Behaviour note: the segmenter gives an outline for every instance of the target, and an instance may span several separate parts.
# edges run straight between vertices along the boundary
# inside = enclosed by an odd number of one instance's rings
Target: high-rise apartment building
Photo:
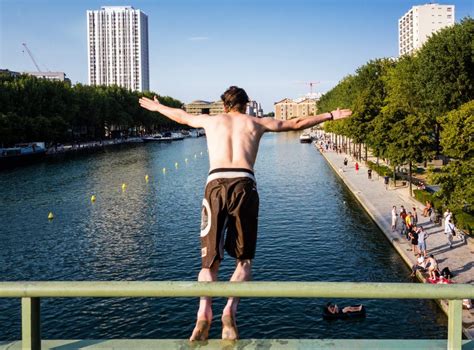
[[[403,16],[398,20],[399,40],[399,55],[410,54],[422,46],[433,33],[447,26],[454,25],[455,21],[455,5],[425,4],[426,5],[414,6]]]
[[[118,85],[132,90],[145,91],[149,90],[149,62],[148,39],[148,17],[145,13],[130,6],[105,6],[98,10],[87,10],[88,60],[88,77],[90,85]]]

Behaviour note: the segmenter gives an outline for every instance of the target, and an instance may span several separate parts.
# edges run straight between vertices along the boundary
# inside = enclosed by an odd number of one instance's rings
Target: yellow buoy
[[[96,196],[94,195],[91,196],[91,201],[94,202],[96,201]]]
[[[163,168],[162,172],[163,170],[163,173],[166,173],[166,168]]]
[[[121,187],[123,192],[124,191],[125,191],[127,186],[124,182]]]
[[[185,158],[185,162],[187,163],[188,162],[188,158]]]
[[[178,162],[175,163],[175,168],[178,169]]]
[[[147,175],[149,174],[145,175],[145,181],[148,182],[149,180],[149,176]]]
[[[52,212],[49,212],[48,217],[49,221],[50,220],[54,219],[54,216]]]

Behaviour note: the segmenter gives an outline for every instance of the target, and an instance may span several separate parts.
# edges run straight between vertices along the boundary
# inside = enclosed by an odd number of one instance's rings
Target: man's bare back
[[[244,168],[252,170],[255,162],[261,137],[265,130],[255,117],[239,113],[231,113],[217,115],[212,117],[212,122],[206,123],[204,128],[206,132],[207,142],[209,153],[210,169],[223,168]]]

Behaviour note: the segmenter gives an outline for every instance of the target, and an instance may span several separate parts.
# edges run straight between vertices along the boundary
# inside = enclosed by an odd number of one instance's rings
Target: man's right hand
[[[140,106],[150,111],[159,111],[159,108],[161,105],[159,101],[155,95],[153,100],[152,100],[146,97],[143,97],[139,99],[139,102]]]
[[[344,119],[350,116],[351,116],[352,112],[350,109],[342,109],[342,110],[338,108],[338,109],[331,112],[333,116],[333,120],[337,120]]]

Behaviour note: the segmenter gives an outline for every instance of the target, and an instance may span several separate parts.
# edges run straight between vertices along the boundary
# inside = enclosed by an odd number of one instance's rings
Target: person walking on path
[[[384,181],[385,189],[388,190],[389,184],[389,176],[384,176]]]
[[[446,231],[446,226],[449,221],[451,221],[452,215],[451,211],[447,208],[443,215],[444,222],[445,228],[445,233]]]
[[[447,238],[448,244],[449,244],[449,248],[452,248],[453,238],[453,237],[455,234],[455,227],[451,220],[447,220],[445,223],[445,230],[444,232]]]
[[[391,227],[393,233],[396,229],[398,216],[396,209],[396,206],[394,206],[392,207],[391,216]]]
[[[359,165],[357,161],[355,164],[355,169],[357,175],[359,169]]]
[[[203,128],[206,132],[210,166],[210,170],[205,190],[201,214],[201,249],[202,267],[198,276],[198,281],[207,282],[216,281],[219,266],[224,254],[224,247],[228,254],[236,259],[236,268],[231,278],[231,282],[247,281],[251,279],[251,268],[256,248],[259,201],[253,169],[262,135],[266,132],[281,132],[305,129],[326,121],[348,118],[352,112],[347,109],[334,111],[305,118],[296,118],[288,120],[280,120],[272,118],[258,118],[244,114],[249,98],[244,90],[232,85],[221,97],[224,105],[224,113],[215,116],[201,115],[191,115],[183,110],[162,105],[155,96],[153,100],[145,97],[139,99],[140,105],[147,110],[158,112],[178,123],[187,125],[193,128]],[[201,297],[195,326],[190,341],[207,339],[212,319],[211,297]],[[236,316],[239,298],[230,297],[223,311],[222,318],[222,339],[234,340],[238,338]]]

